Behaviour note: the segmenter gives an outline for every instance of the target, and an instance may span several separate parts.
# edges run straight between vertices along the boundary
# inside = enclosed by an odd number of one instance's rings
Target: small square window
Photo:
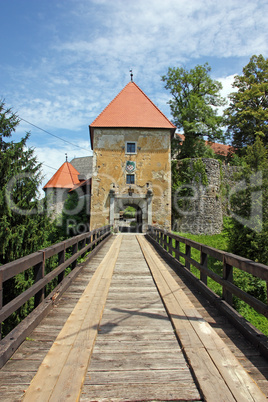
[[[126,177],[126,183],[129,184],[134,184],[135,182],[135,175],[133,174],[127,174]]]
[[[136,152],[136,142],[127,142],[126,145],[126,153],[131,154],[135,154]]]

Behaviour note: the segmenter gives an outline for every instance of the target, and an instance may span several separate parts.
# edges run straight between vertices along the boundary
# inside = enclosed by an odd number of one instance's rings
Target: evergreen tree
[[[10,110],[5,110],[3,102],[0,102],[0,264],[4,264],[13,260],[29,254],[43,247],[49,233],[50,225],[49,219],[45,213],[42,203],[38,199],[38,187],[41,181],[41,166],[37,161],[34,155],[34,149],[26,149],[26,143],[29,137],[28,133],[19,142],[7,141],[6,139],[11,137],[19,123],[19,117]]]
[[[6,110],[4,104],[1,100],[0,105],[0,265],[7,263],[24,256],[32,253],[49,245],[48,238],[51,231],[52,225],[49,218],[45,212],[42,202],[38,200],[38,189],[41,179],[41,166],[37,161],[34,155],[34,149],[26,149],[26,143],[30,135],[28,134],[18,142],[9,141],[9,139],[15,131],[19,123],[19,119],[17,115],[10,110]],[[34,279],[33,269],[29,269],[4,283],[3,294],[4,305],[25,290],[33,283]],[[33,301],[30,300],[8,319],[7,319],[2,327],[2,333],[5,334],[17,324],[22,318],[26,316],[33,307]]]
[[[264,145],[267,147],[268,143],[268,127],[267,123],[268,119],[268,60],[261,55],[257,56],[255,55],[251,57],[250,61],[243,69],[243,73],[241,76],[237,75],[234,80],[233,87],[237,88],[237,92],[229,94],[230,101],[230,105],[225,111],[226,119],[226,123],[228,127],[228,133],[232,136],[234,148],[240,149],[248,145],[252,145],[258,136],[262,139]]]
[[[169,68],[167,75],[163,76],[161,80],[165,82],[165,88],[169,90],[173,98],[169,102],[174,123],[180,131],[181,129],[185,137],[183,144],[178,146],[178,141],[174,141],[172,145],[173,154],[179,151],[178,156],[180,159],[190,157],[201,157],[206,156],[208,149],[205,145],[205,138],[209,141],[224,141],[223,133],[221,128],[223,120],[222,116],[218,116],[216,107],[225,105],[225,100],[221,97],[219,92],[222,88],[221,83],[212,79],[209,75],[211,69],[207,63],[203,65],[197,65],[195,68],[188,71],[183,68]]]

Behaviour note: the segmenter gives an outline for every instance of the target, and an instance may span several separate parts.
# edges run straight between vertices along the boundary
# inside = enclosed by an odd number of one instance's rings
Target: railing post
[[[91,241],[91,236],[89,232],[88,238],[87,236],[85,240],[86,240],[86,245],[88,245]]]
[[[191,258],[191,246],[190,246],[186,244],[186,257]],[[189,271],[190,269],[190,263],[187,258],[186,260],[185,258],[185,266]]]
[[[161,235],[160,231],[156,229],[156,239],[159,245],[160,243],[161,245]]]
[[[180,251],[180,242],[179,240],[175,240],[175,249],[176,249],[175,253],[175,257],[180,263],[180,253],[179,255]]]
[[[94,231],[92,238],[92,242],[94,242],[96,238],[96,234]],[[94,244],[92,248],[92,251],[96,246],[96,244]]]
[[[165,250],[167,251],[167,235],[165,232],[164,235],[163,239],[164,245],[163,245]]]
[[[58,265],[60,265],[64,263],[65,261],[65,243],[64,246],[64,250],[60,251],[58,254]],[[64,278],[64,272],[65,271],[61,272],[58,276],[58,285]]]
[[[77,242],[73,245],[72,250],[72,255],[76,254],[78,250],[78,242]],[[77,259],[72,263],[71,268],[72,270],[76,267],[77,263]]]
[[[201,246],[200,255],[200,263],[202,267],[207,268],[207,256],[208,258],[207,254],[202,251],[202,247]],[[207,275],[201,271],[200,274],[200,280],[207,285]]]
[[[96,235],[97,243],[96,241],[96,246],[99,244],[99,240],[101,229],[98,229]]]
[[[82,240],[81,243],[81,249],[83,249],[86,245],[86,238]],[[85,253],[83,253],[82,256],[83,258],[85,255]]]
[[[43,260],[32,268],[34,268],[34,279],[35,283],[44,278],[45,274],[45,251],[42,251]],[[44,287],[38,292],[37,292],[34,298],[34,305],[35,309],[44,299],[45,293],[45,287]]]
[[[231,283],[233,283],[233,267],[230,265],[226,263],[225,256],[223,256],[223,279]],[[225,288],[225,286],[223,286],[223,298],[231,307],[233,304],[233,297],[232,293]]]
[[[172,248],[171,250],[172,244],[172,239],[169,235],[167,242],[167,249],[168,253],[172,256]]]

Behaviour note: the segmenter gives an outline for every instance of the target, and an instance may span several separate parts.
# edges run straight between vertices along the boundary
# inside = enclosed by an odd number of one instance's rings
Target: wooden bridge
[[[205,284],[208,275],[207,256],[212,254],[222,260],[228,284],[222,278],[226,298],[230,299],[230,292],[242,294],[230,281],[231,262],[235,266],[234,256],[187,241],[162,231],[151,231],[148,236],[127,234],[111,235],[110,230],[100,230],[80,237],[52,247],[29,258],[8,264],[0,268],[2,282],[29,267],[34,267],[37,281],[25,294],[2,307],[0,314],[1,322],[29,297],[36,296],[36,309],[0,342],[0,401],[177,401],[266,401],[268,394],[268,382],[267,339],[241,318],[228,304],[225,300],[214,295],[208,300],[209,290]],[[194,264],[199,265],[202,281],[193,278],[189,268],[184,268],[178,262],[176,253],[185,258],[185,265]],[[45,260],[58,254],[59,266],[45,276]],[[44,287],[54,278],[58,278],[59,284],[50,295],[45,298]],[[86,263],[76,265],[77,257],[87,250],[92,250]],[[194,246],[200,249],[200,262],[193,261],[189,248]],[[255,272],[262,278],[267,274],[268,268],[257,263]],[[268,307],[248,298],[248,303],[255,304],[266,315]],[[230,319],[240,330],[241,324],[254,346],[231,324]],[[62,273],[71,263],[72,271],[65,278]],[[65,261],[65,251],[71,247],[73,255]],[[180,250],[179,242],[184,242],[187,246],[184,252]],[[237,256],[241,270],[244,260]],[[253,262],[248,262],[247,269],[251,271]],[[215,307],[221,305],[221,312]],[[159,244],[164,246],[161,252]]]

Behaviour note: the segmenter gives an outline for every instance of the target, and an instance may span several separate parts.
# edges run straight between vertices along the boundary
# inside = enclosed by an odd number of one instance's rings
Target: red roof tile
[[[206,145],[210,146],[214,152],[218,155],[221,155],[226,156],[233,151],[233,147],[232,146],[218,143],[210,142],[206,141]],[[185,137],[183,134],[176,134],[177,138],[178,136],[182,142],[184,141]]]
[[[115,98],[110,103],[95,120],[91,123],[90,127],[122,127],[145,128],[167,128],[175,131],[176,128],[154,104],[134,82],[129,82]]]
[[[48,188],[73,188],[74,186],[75,185],[80,183],[79,179],[78,178],[79,172],[73,167],[71,163],[67,162],[65,162],[57,171],[47,183],[43,188],[43,189]]]

